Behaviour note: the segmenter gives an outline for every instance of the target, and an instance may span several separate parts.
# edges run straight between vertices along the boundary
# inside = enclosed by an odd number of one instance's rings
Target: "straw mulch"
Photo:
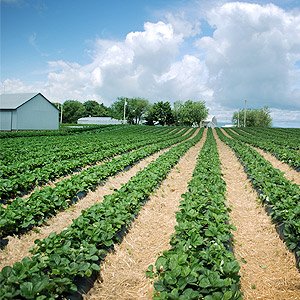
[[[101,267],[101,275],[95,285],[85,297],[85,299],[151,299],[153,291],[153,283],[145,275],[146,270],[150,264],[154,264],[157,258],[163,251],[168,249],[170,237],[174,231],[174,227],[176,223],[175,215],[181,198],[181,194],[186,191],[188,182],[191,178],[196,162],[197,155],[203,144],[206,136],[206,130],[204,136],[198,144],[189,150],[176,166],[172,170],[156,192],[145,205],[122,242],[121,244],[115,247],[115,252],[108,255]]]
[[[277,300],[300,299],[300,274],[295,265],[295,258],[293,254],[289,252],[282,240],[279,238],[274,225],[259,202],[257,194],[253,189],[241,165],[231,149],[217,138],[217,142],[222,165],[222,171],[227,187],[227,198],[228,204],[231,209],[230,215],[232,223],[236,226],[237,230],[233,232],[234,236],[234,252],[241,266],[241,288],[244,295],[244,300],[262,299],[269,300]]]

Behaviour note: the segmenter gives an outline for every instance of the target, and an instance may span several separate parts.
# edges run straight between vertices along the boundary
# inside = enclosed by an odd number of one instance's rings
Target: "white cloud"
[[[34,84],[27,84],[22,81],[18,79],[5,79],[5,80],[1,82],[1,93],[22,93],[39,91],[39,88],[41,87],[38,87]]]
[[[195,36],[201,32],[199,19],[198,19],[193,18],[192,22],[191,19],[187,20],[187,16],[185,12],[183,11],[179,11],[181,12],[173,13],[167,12],[165,16],[167,23],[171,24],[175,33],[180,34],[184,37],[191,37]]]
[[[295,11],[288,12],[273,5],[261,5],[237,2],[216,5],[209,9],[211,2],[206,0],[204,7],[200,2],[195,7],[200,11],[197,19],[194,7],[192,18],[189,14],[190,10],[179,12],[165,13],[162,20],[156,23],[146,22],[143,31],[131,32],[121,41],[98,39],[94,41],[92,50],[88,50],[92,61],[84,65],[74,62],[68,62],[63,60],[48,62],[49,69],[47,82],[27,85],[19,80],[6,79],[3,83],[6,92],[30,91],[39,89],[52,101],[62,101],[68,99],[76,99],[80,100],[95,99],[109,106],[119,96],[133,97],[137,96],[147,98],[151,101],[166,100],[170,101],[192,99],[206,100],[212,114],[217,115],[218,119],[230,121],[234,109],[242,108],[246,98],[250,107],[259,107],[267,105],[272,109],[274,119],[280,122],[299,117],[300,99],[300,14]],[[198,37],[201,32],[200,23],[203,18],[215,29],[213,36]],[[37,45],[37,38],[34,33],[29,40],[33,47]],[[283,108],[296,111],[288,114]],[[192,44],[193,39],[198,39]]]
[[[223,105],[235,108],[246,98],[252,107],[268,105],[279,108],[287,107],[296,109],[300,107],[299,94],[299,86],[300,78],[299,73],[294,67],[295,62],[300,59],[300,16],[289,13],[271,4],[263,6],[256,4],[235,2],[225,4],[211,10],[208,14],[208,23],[216,28],[212,37],[203,37],[197,41],[197,46],[206,53],[205,61],[209,71],[210,85],[214,92],[214,99]]]

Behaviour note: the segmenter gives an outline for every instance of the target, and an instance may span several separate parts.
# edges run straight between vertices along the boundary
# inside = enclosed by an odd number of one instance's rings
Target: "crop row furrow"
[[[135,136],[166,134],[172,130],[169,128],[165,128],[159,129],[155,128],[151,130],[145,127],[140,128],[133,126],[117,127],[102,131],[96,131],[74,135],[59,137],[20,138],[16,139],[7,139],[11,142],[7,144],[7,140],[2,140],[0,147],[0,157],[2,162],[6,164],[12,165],[16,162],[21,162],[38,158],[52,156],[57,153],[57,156],[64,155],[65,152],[75,151],[87,148],[87,149],[99,146],[108,141],[116,141],[127,136],[132,138]]]
[[[63,210],[78,200],[78,197],[85,195],[88,190],[93,189],[107,178],[129,166],[141,159],[153,153],[189,138],[194,132],[192,131],[187,135],[158,143],[153,143],[152,145],[127,153],[115,158],[108,162],[98,166],[94,166],[85,170],[78,174],[74,175],[70,178],[58,182],[55,187],[48,186],[34,192],[27,198],[17,198],[6,208],[0,206],[0,236],[4,237],[11,234],[25,232],[29,230],[34,226],[38,226],[44,223],[50,217],[56,214],[58,211]]]
[[[148,276],[156,279],[154,286],[155,290],[154,299],[203,299],[207,300],[218,299],[241,299],[241,293],[239,289],[239,266],[231,250],[232,227],[229,223],[228,209],[225,204],[225,197],[226,185],[222,178],[219,158],[215,141],[211,129],[209,129],[207,139],[199,155],[192,179],[189,183],[187,193],[183,194],[179,212],[176,215],[177,224],[170,242],[171,249],[164,252],[157,260],[154,266],[150,265],[147,272]]]
[[[285,178],[282,172],[275,168],[256,151],[252,148],[239,141],[227,137],[217,128],[217,133],[222,141],[232,148],[243,165],[247,174],[258,193],[267,211],[276,225],[277,230],[282,239],[284,240],[288,248],[295,253],[297,267],[300,268],[300,189],[298,185],[293,183]]]
[[[0,179],[0,200],[6,200],[19,195],[22,195],[28,192],[38,185],[41,185],[60,177],[68,174],[88,165],[92,165],[105,159],[136,149],[140,148],[153,143],[173,139],[175,136],[166,136],[164,135],[160,137],[151,136],[145,137],[140,140],[135,139],[126,141],[126,139],[123,139],[124,144],[122,144],[121,136],[119,142],[115,144],[108,142],[106,147],[101,148],[93,153],[81,157],[76,159],[58,161],[54,163],[50,163],[43,167],[21,172],[16,175],[9,178]]]
[[[63,140],[56,140],[54,144],[46,140],[41,148],[37,147],[36,142],[31,147],[27,147],[30,141],[26,141],[26,145],[22,147],[23,155],[20,150],[17,154],[15,151],[19,150],[15,145],[14,151],[12,154],[6,147],[2,147],[5,158],[0,166],[0,176],[5,177],[13,175],[20,171],[32,170],[36,167],[40,167],[58,161],[80,157],[83,155],[92,153],[102,148],[107,148],[116,146],[127,141],[134,141],[138,137],[142,139],[147,136],[154,136],[167,135],[170,130],[166,131],[166,130],[159,132],[148,132],[145,130],[137,131],[133,128],[129,127],[122,130],[120,129],[113,134],[110,132],[100,133],[102,134],[84,135],[80,136],[80,139],[72,137],[72,141],[67,137]],[[16,157],[16,159],[10,162],[9,161],[12,157]]]
[[[298,150],[300,149],[300,136],[296,137],[282,133],[276,128],[249,128],[245,127],[247,128],[241,128],[241,130],[249,133],[257,138],[276,144],[280,146],[283,146],[289,149],[293,149]]]
[[[241,130],[235,129],[233,130],[236,130],[239,134],[240,135],[236,135],[229,131],[231,130],[226,130],[227,133],[232,137],[237,140],[239,140],[254,146],[260,148],[269,152],[279,159],[280,160],[288,164],[295,169],[299,171],[300,169],[300,155],[299,151],[287,148],[288,147],[281,146],[274,143],[265,139],[257,137],[256,135],[251,135]]]
[[[94,205],[82,213],[80,217],[73,221],[72,225],[59,234],[52,234],[44,240],[36,241],[36,247],[32,250],[33,256],[25,258],[11,267],[7,266],[3,268],[0,274],[0,284],[2,288],[0,299],[17,299],[22,298],[41,299],[52,299],[77,291],[77,285],[81,278],[87,278],[100,270],[99,263],[112,248],[115,243],[119,242],[128,227],[150,195],[167,175],[171,169],[188,149],[199,141],[202,135],[203,129],[195,137],[172,148],[142,170],[120,189],[105,197],[103,202]]]

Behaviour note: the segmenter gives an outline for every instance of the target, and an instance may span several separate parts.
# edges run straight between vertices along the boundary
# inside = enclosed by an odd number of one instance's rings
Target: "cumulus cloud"
[[[93,42],[93,49],[89,49],[91,61],[87,64],[82,64],[60,60],[48,62],[49,69],[47,82],[27,85],[18,80],[6,79],[2,85],[6,92],[29,91],[37,88],[51,100],[58,101],[69,99],[87,100],[92,98],[109,106],[118,96],[137,97],[145,97],[151,101],[166,100],[170,101],[192,99],[206,100],[212,114],[216,114],[219,119],[230,121],[233,110],[242,107],[246,98],[250,107],[259,107],[267,105],[272,108],[273,117],[279,120],[299,118],[300,98],[300,16],[296,11],[286,11],[272,4],[264,5],[236,2],[216,5],[204,11],[200,6],[198,20],[194,9],[190,18],[188,11],[165,13],[163,20],[155,23],[145,22],[143,31],[129,32],[122,41],[98,39]],[[215,29],[212,36],[203,36],[200,26],[203,19]],[[33,46],[37,44],[34,33],[29,40]],[[280,115],[281,109],[295,110],[289,114],[285,111]]]
[[[33,92],[38,91],[40,87],[35,86],[37,85],[30,84],[26,84],[22,81],[19,79],[5,79],[5,80],[1,82],[1,93],[20,93]]]
[[[263,6],[255,4],[235,2],[225,4],[211,10],[208,14],[207,18],[210,25],[216,28],[212,37],[203,37],[196,42],[197,46],[206,52],[205,61],[209,71],[210,85],[214,92],[214,99],[228,107],[237,107],[246,98],[253,107],[265,105],[280,108],[300,108],[299,91],[297,85],[300,81],[299,71],[293,66],[300,57],[300,16],[289,13],[272,4]]]
[[[194,26],[190,27],[182,33],[179,24],[175,30],[172,24],[160,21],[156,23],[145,22],[143,31],[129,32],[123,41],[116,41],[99,39],[95,41],[95,45],[91,55],[92,63],[81,65],[75,62],[57,61],[48,62],[49,70],[47,83],[40,87],[45,94],[56,99],[74,99],[85,100],[92,97],[109,105],[119,96],[125,96],[132,97],[136,96],[145,97],[153,101],[164,99],[174,101],[179,98],[183,99],[192,98],[200,99],[211,96],[212,92],[206,87],[207,73],[205,65],[197,57],[190,55],[179,56],[180,47],[184,41],[184,36],[193,34]],[[6,80],[6,90],[13,86]],[[35,44],[36,36],[32,36],[32,43]],[[189,23],[181,21],[182,27]]]

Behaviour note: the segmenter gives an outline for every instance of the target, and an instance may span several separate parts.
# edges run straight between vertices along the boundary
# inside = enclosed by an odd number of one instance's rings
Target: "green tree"
[[[237,126],[244,127],[244,123],[245,111],[246,113],[246,127],[271,127],[272,125],[272,119],[270,115],[270,111],[268,107],[262,107],[264,108],[256,109],[246,109],[246,112],[244,109],[237,112],[234,112],[232,119],[233,124]]]
[[[144,115],[149,108],[149,102],[147,99],[139,98],[132,98],[128,100],[128,107],[127,105],[128,111],[128,115],[127,119],[131,122],[129,123],[139,124],[143,115]]]
[[[179,118],[179,114],[181,107],[182,109],[183,102],[179,101],[175,101],[173,105],[173,107],[174,107],[172,111],[173,115],[174,121],[175,124],[179,124],[180,123]]]
[[[155,122],[159,122],[160,125],[169,125],[174,123],[174,119],[170,103],[168,102],[159,101],[159,102],[153,104],[153,105],[149,110],[146,116],[146,121],[147,119],[148,124],[152,124]]]
[[[126,119],[129,124],[139,124],[143,115],[144,115],[149,108],[149,102],[147,99],[139,98],[133,98],[119,97],[118,100],[113,103],[111,107],[111,113],[114,118],[121,120],[124,118],[124,104],[125,106],[125,114]],[[126,102],[126,106],[125,104],[125,100]]]
[[[85,109],[84,105],[80,102],[75,100],[68,100],[64,102],[63,107],[63,123],[76,123],[79,118],[83,117],[85,113]]]
[[[102,116],[108,116],[108,109],[101,103],[100,105],[97,101],[93,100],[89,100],[83,103],[85,110],[84,116],[88,117],[89,116],[93,117]]]
[[[176,113],[177,118],[179,123],[183,125],[191,126],[191,125],[195,124],[200,127],[201,121],[202,121],[206,118],[208,114],[208,110],[205,105],[205,101],[197,101],[187,100],[187,101],[183,103],[177,102]]]

